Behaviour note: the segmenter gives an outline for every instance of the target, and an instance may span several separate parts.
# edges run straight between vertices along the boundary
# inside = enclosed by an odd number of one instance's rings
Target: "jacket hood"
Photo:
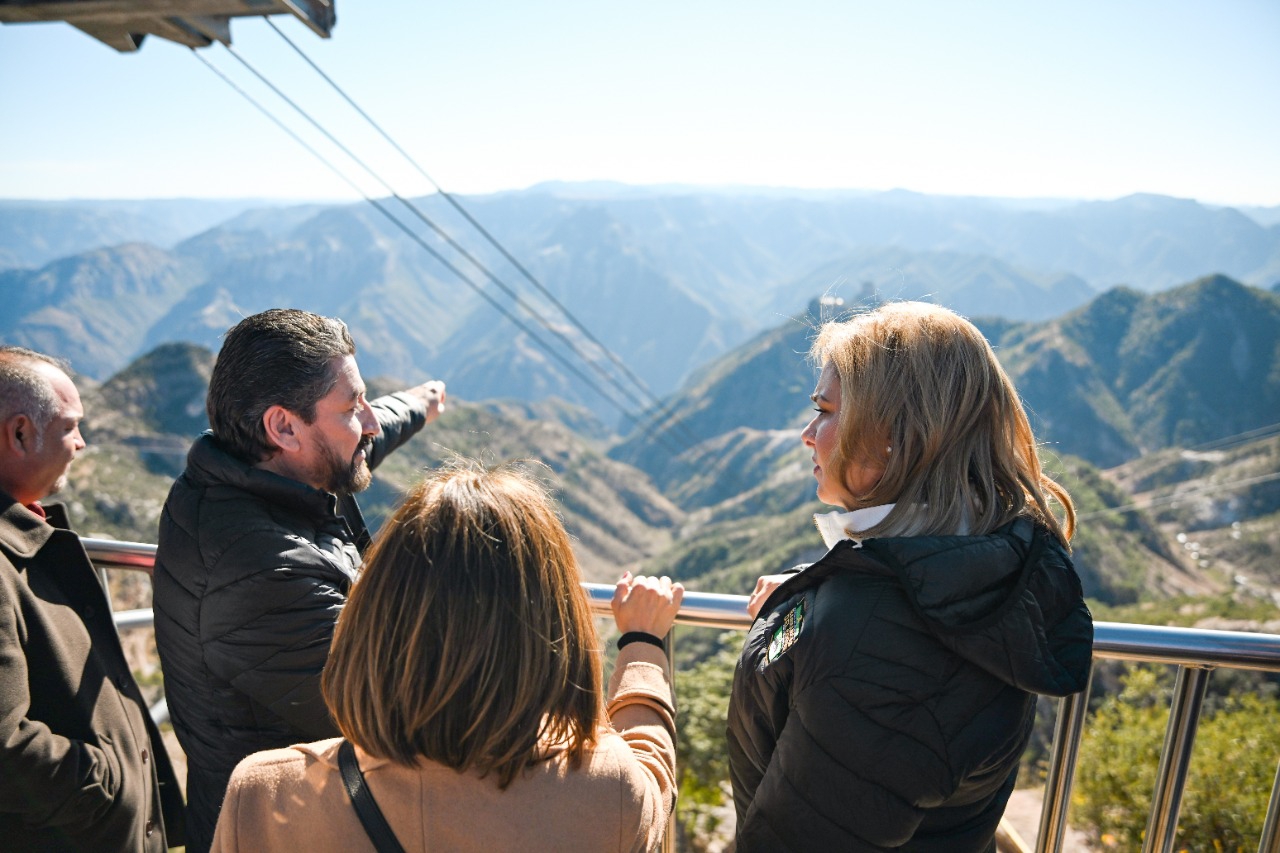
[[[1093,633],[1092,617],[1084,601],[1079,579],[1065,549],[1048,530],[1027,519],[1019,519],[991,534],[982,536],[928,536],[865,540],[861,552],[876,559],[859,561],[859,568],[895,577],[921,620],[942,644],[965,659],[1021,690],[1053,696],[1065,696],[1085,688],[1091,668]]]

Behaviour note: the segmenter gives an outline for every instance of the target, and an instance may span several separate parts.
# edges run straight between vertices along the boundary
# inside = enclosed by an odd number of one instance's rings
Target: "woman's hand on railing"
[[[758,616],[759,611],[774,590],[787,580],[795,575],[791,573],[768,575],[758,578],[755,588],[748,599],[747,610],[753,619]]]
[[[627,571],[617,582],[611,604],[613,615],[619,631],[623,633],[638,631],[661,637],[668,633],[679,611],[684,592],[683,585],[666,577],[633,576]]]

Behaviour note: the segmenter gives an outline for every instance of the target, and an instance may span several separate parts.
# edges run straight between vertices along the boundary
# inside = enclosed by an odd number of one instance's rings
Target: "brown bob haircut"
[[[545,756],[547,744],[559,744],[576,763],[593,743],[603,716],[602,662],[597,634],[570,541],[545,488],[522,464],[489,469],[462,459],[432,473],[411,492],[380,533],[339,620],[321,687],[342,734],[369,754],[409,766],[423,757],[461,771],[494,772],[505,789],[521,770]]]
[[[884,475],[868,493],[855,495],[852,509],[894,503],[895,507],[882,522],[864,533],[870,536],[988,533],[1021,515],[1029,515],[1050,529],[1065,546],[1074,532],[1075,511],[1068,493],[1042,471],[1034,436],[1016,390],[983,335],[970,322],[943,307],[919,302],[888,303],[873,311],[820,327],[810,354],[819,367],[832,366],[839,378],[841,391],[839,441],[833,470],[847,471],[851,462],[884,466]],[[1049,497],[1061,505],[1066,516],[1061,523],[1048,508]]]

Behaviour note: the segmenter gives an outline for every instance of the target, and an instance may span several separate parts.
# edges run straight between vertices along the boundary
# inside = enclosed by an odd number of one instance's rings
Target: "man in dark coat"
[[[0,347],[0,592],[0,847],[7,851],[161,851],[183,843],[182,798],[165,749],[124,656],[105,592],[77,536],[68,529],[61,506],[39,503],[64,485],[69,466],[85,445],[78,428],[83,409],[76,388],[58,361],[18,347]]]
[[[207,404],[211,430],[193,444],[185,471],[170,490],[161,518],[155,576],[156,635],[172,722],[188,761],[187,850],[194,853],[208,850],[231,771],[249,753],[339,735],[324,703],[319,686],[335,626],[370,537],[353,495],[369,485],[372,468],[441,412],[445,386],[437,380],[367,403],[351,337],[341,321],[291,309],[275,309],[245,319],[228,333],[212,373]]]

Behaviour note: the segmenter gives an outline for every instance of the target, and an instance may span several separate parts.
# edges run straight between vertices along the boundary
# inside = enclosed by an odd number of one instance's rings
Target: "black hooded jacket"
[[[339,735],[321,695],[320,684],[334,629],[370,537],[353,497],[342,498],[248,464],[226,452],[209,432],[193,444],[184,473],[174,482],[162,512],[154,577],[155,632],[173,727],[187,758],[188,851],[208,850],[231,770],[250,753]],[[368,456],[372,468],[425,425],[426,407],[407,394],[394,394],[370,403],[382,429]]]
[[[948,852],[990,851],[1034,722],[1035,694],[1065,696],[1085,688],[1091,668],[1093,624],[1069,556],[1049,531],[1021,518],[991,535],[906,537],[843,542],[774,591],[750,630],[734,679],[728,726],[729,754],[737,818],[737,853],[792,850]]]

